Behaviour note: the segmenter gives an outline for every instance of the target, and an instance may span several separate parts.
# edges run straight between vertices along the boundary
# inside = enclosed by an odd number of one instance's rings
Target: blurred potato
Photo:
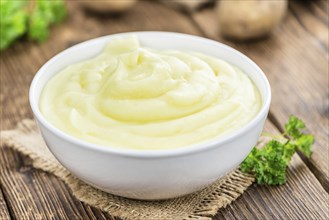
[[[245,40],[257,38],[261,37],[270,33],[280,22],[284,16],[287,9],[288,4],[287,0],[277,0],[273,1],[265,0],[240,0],[230,1],[222,0],[218,2],[216,10],[217,15],[220,29],[222,35],[239,40]]]

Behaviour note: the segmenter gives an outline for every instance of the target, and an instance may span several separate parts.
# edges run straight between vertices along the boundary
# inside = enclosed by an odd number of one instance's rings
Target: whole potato
[[[283,17],[286,11],[288,3],[287,0],[277,0],[273,1],[265,0],[241,0],[229,1],[223,0],[218,3],[216,11],[218,17],[220,30],[222,35],[236,39],[241,40],[246,40],[256,38],[258,38],[267,34],[273,30],[276,27]]]
[[[82,1],[81,2],[85,8],[96,12],[103,13],[119,13],[127,10],[134,6],[137,1],[138,0],[86,0]]]

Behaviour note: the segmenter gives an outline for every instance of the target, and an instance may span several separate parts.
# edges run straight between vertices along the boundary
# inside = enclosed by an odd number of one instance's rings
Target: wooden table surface
[[[272,103],[265,130],[275,132],[281,131],[290,114],[300,117],[307,125],[311,133],[315,135],[316,140],[313,156],[309,159],[299,155],[295,155],[288,170],[288,181],[284,186],[268,187],[254,184],[238,199],[226,208],[220,210],[213,219],[329,219],[329,209],[329,168],[328,125],[329,121],[328,60],[328,1],[294,1],[289,3],[289,11],[284,20],[271,37],[258,41],[246,43],[235,43],[219,37],[215,13],[210,5],[192,13],[184,13],[165,6],[155,1],[141,1],[129,12],[121,16],[100,16],[84,12],[77,1],[69,1],[69,16],[64,23],[52,28],[50,37],[43,45],[22,40],[0,55],[1,74],[1,130],[14,128],[15,124],[25,118],[33,118],[28,101],[28,91],[30,83],[35,73],[46,61],[59,52],[77,43],[100,36],[121,32],[151,30],[181,32],[210,38],[227,44],[241,51],[251,58],[264,70],[271,84],[273,95]],[[28,159],[8,148],[0,148],[0,219],[115,219],[110,216],[75,199],[65,184],[53,176],[33,168]]]

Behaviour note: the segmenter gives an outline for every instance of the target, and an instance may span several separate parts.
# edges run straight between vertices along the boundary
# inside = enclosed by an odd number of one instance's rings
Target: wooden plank
[[[306,7],[306,6],[294,1],[291,1],[289,5],[290,10],[294,16],[298,21],[303,28],[309,33],[323,45],[324,50],[327,50],[329,42],[328,38],[328,31],[323,31],[326,30],[329,23],[328,19],[329,19],[327,14],[326,18],[323,14],[323,11],[318,10],[316,11],[311,11],[311,9],[316,10],[315,6],[311,7]]]
[[[0,162],[0,166],[2,170],[0,178],[3,185],[5,195],[8,201],[12,202],[8,204],[13,212],[13,217],[16,219],[69,219],[108,219],[110,220],[115,219],[108,214],[96,209],[92,208],[88,205],[82,203],[72,196],[66,185],[55,177],[44,172],[32,168],[28,159],[21,156],[10,149],[2,149],[0,152],[0,157],[5,159]]]
[[[259,219],[263,220],[268,219],[328,219],[329,217],[328,201],[329,197],[328,195],[319,182],[303,162],[298,155],[295,155],[292,160],[287,172],[287,184],[280,186],[273,186],[271,187],[254,184],[240,197],[230,205],[218,212],[214,219]],[[265,131],[275,134],[279,132],[268,120],[265,127]]]
[[[316,17],[319,19],[321,19],[323,23],[329,25],[329,1],[323,0],[319,0],[321,1],[314,1],[304,2],[306,8],[310,10],[314,15]]]
[[[3,194],[1,188],[0,189],[0,219],[3,220],[9,220],[11,219],[7,205],[3,196]],[[1,183],[0,181],[0,185],[1,187]]]
[[[271,37],[259,41],[244,43],[232,42],[226,39],[221,38],[219,34],[220,29],[217,24],[214,10],[208,8],[193,15],[193,19],[203,33],[208,37],[228,44],[244,53],[255,61],[264,71],[269,79],[273,93],[271,109],[273,122],[278,122],[278,126],[282,128],[291,113],[303,119],[310,131],[315,135],[316,141],[314,148],[314,152],[310,160],[303,158],[303,159],[325,188],[328,193],[329,189],[329,148],[328,143],[329,105],[328,96],[329,92],[328,87],[328,49],[325,49],[322,39],[318,39],[318,35],[324,35],[328,36],[328,27],[319,24],[316,29],[317,34],[312,33],[315,30],[307,30],[301,25],[301,21],[305,22],[312,15],[310,11],[295,9],[294,13],[288,13],[281,25],[276,30]],[[322,23],[319,19],[312,19],[311,25],[307,25],[309,28],[316,23]],[[296,18],[295,14],[298,14],[299,18]]]
[[[88,214],[90,218],[90,219],[95,220],[117,220],[121,219],[117,217],[113,217],[111,216],[107,213],[102,212],[99,210],[95,208],[88,205],[84,204],[84,207]]]
[[[25,118],[31,118],[32,114],[28,102],[28,91],[30,83],[36,71],[50,58],[62,50],[74,44],[91,38],[114,33],[131,31],[152,30],[181,31],[192,34],[198,33],[188,19],[179,13],[163,6],[156,2],[141,2],[127,14],[120,16],[97,16],[93,14],[88,14],[79,9],[79,2],[69,1],[69,17],[64,24],[54,27],[51,32],[50,37],[43,45],[29,42],[19,42],[0,55],[0,76],[1,130],[13,128],[17,122]],[[0,148],[0,161],[1,172],[0,177],[6,198],[13,213],[13,217],[19,219],[116,219],[105,213],[82,203],[75,199],[63,183],[51,175],[32,169],[27,159],[21,156],[12,150]],[[164,19],[169,17],[175,21],[175,26]]]
[[[319,1],[314,1],[313,0],[312,5],[315,5],[325,13],[328,18],[329,12],[329,1],[325,0],[317,0]]]
[[[14,219],[77,219],[89,219],[89,218],[81,204],[79,205],[74,200],[65,187],[60,186],[64,184],[54,177],[43,172],[40,172],[33,169],[26,158],[22,158],[21,156],[9,149],[1,149],[0,153],[0,157],[3,158],[0,162],[1,169],[0,181],[1,179],[4,195],[7,200]]]

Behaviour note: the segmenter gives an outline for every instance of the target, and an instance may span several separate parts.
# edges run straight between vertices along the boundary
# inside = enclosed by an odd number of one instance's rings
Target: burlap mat
[[[241,195],[254,181],[253,177],[236,170],[229,174],[225,177],[206,188],[198,192],[182,197],[168,200],[158,201],[141,201],[128,199],[103,192],[85,183],[74,176],[61,165],[54,157],[47,148],[40,134],[34,121],[27,119],[20,122],[15,130],[0,131],[1,141],[1,146],[12,148],[31,158],[34,167],[55,175],[66,183],[76,198],[92,206],[107,212],[111,215],[126,219],[209,219],[216,214],[219,209],[224,207],[229,204]]]

